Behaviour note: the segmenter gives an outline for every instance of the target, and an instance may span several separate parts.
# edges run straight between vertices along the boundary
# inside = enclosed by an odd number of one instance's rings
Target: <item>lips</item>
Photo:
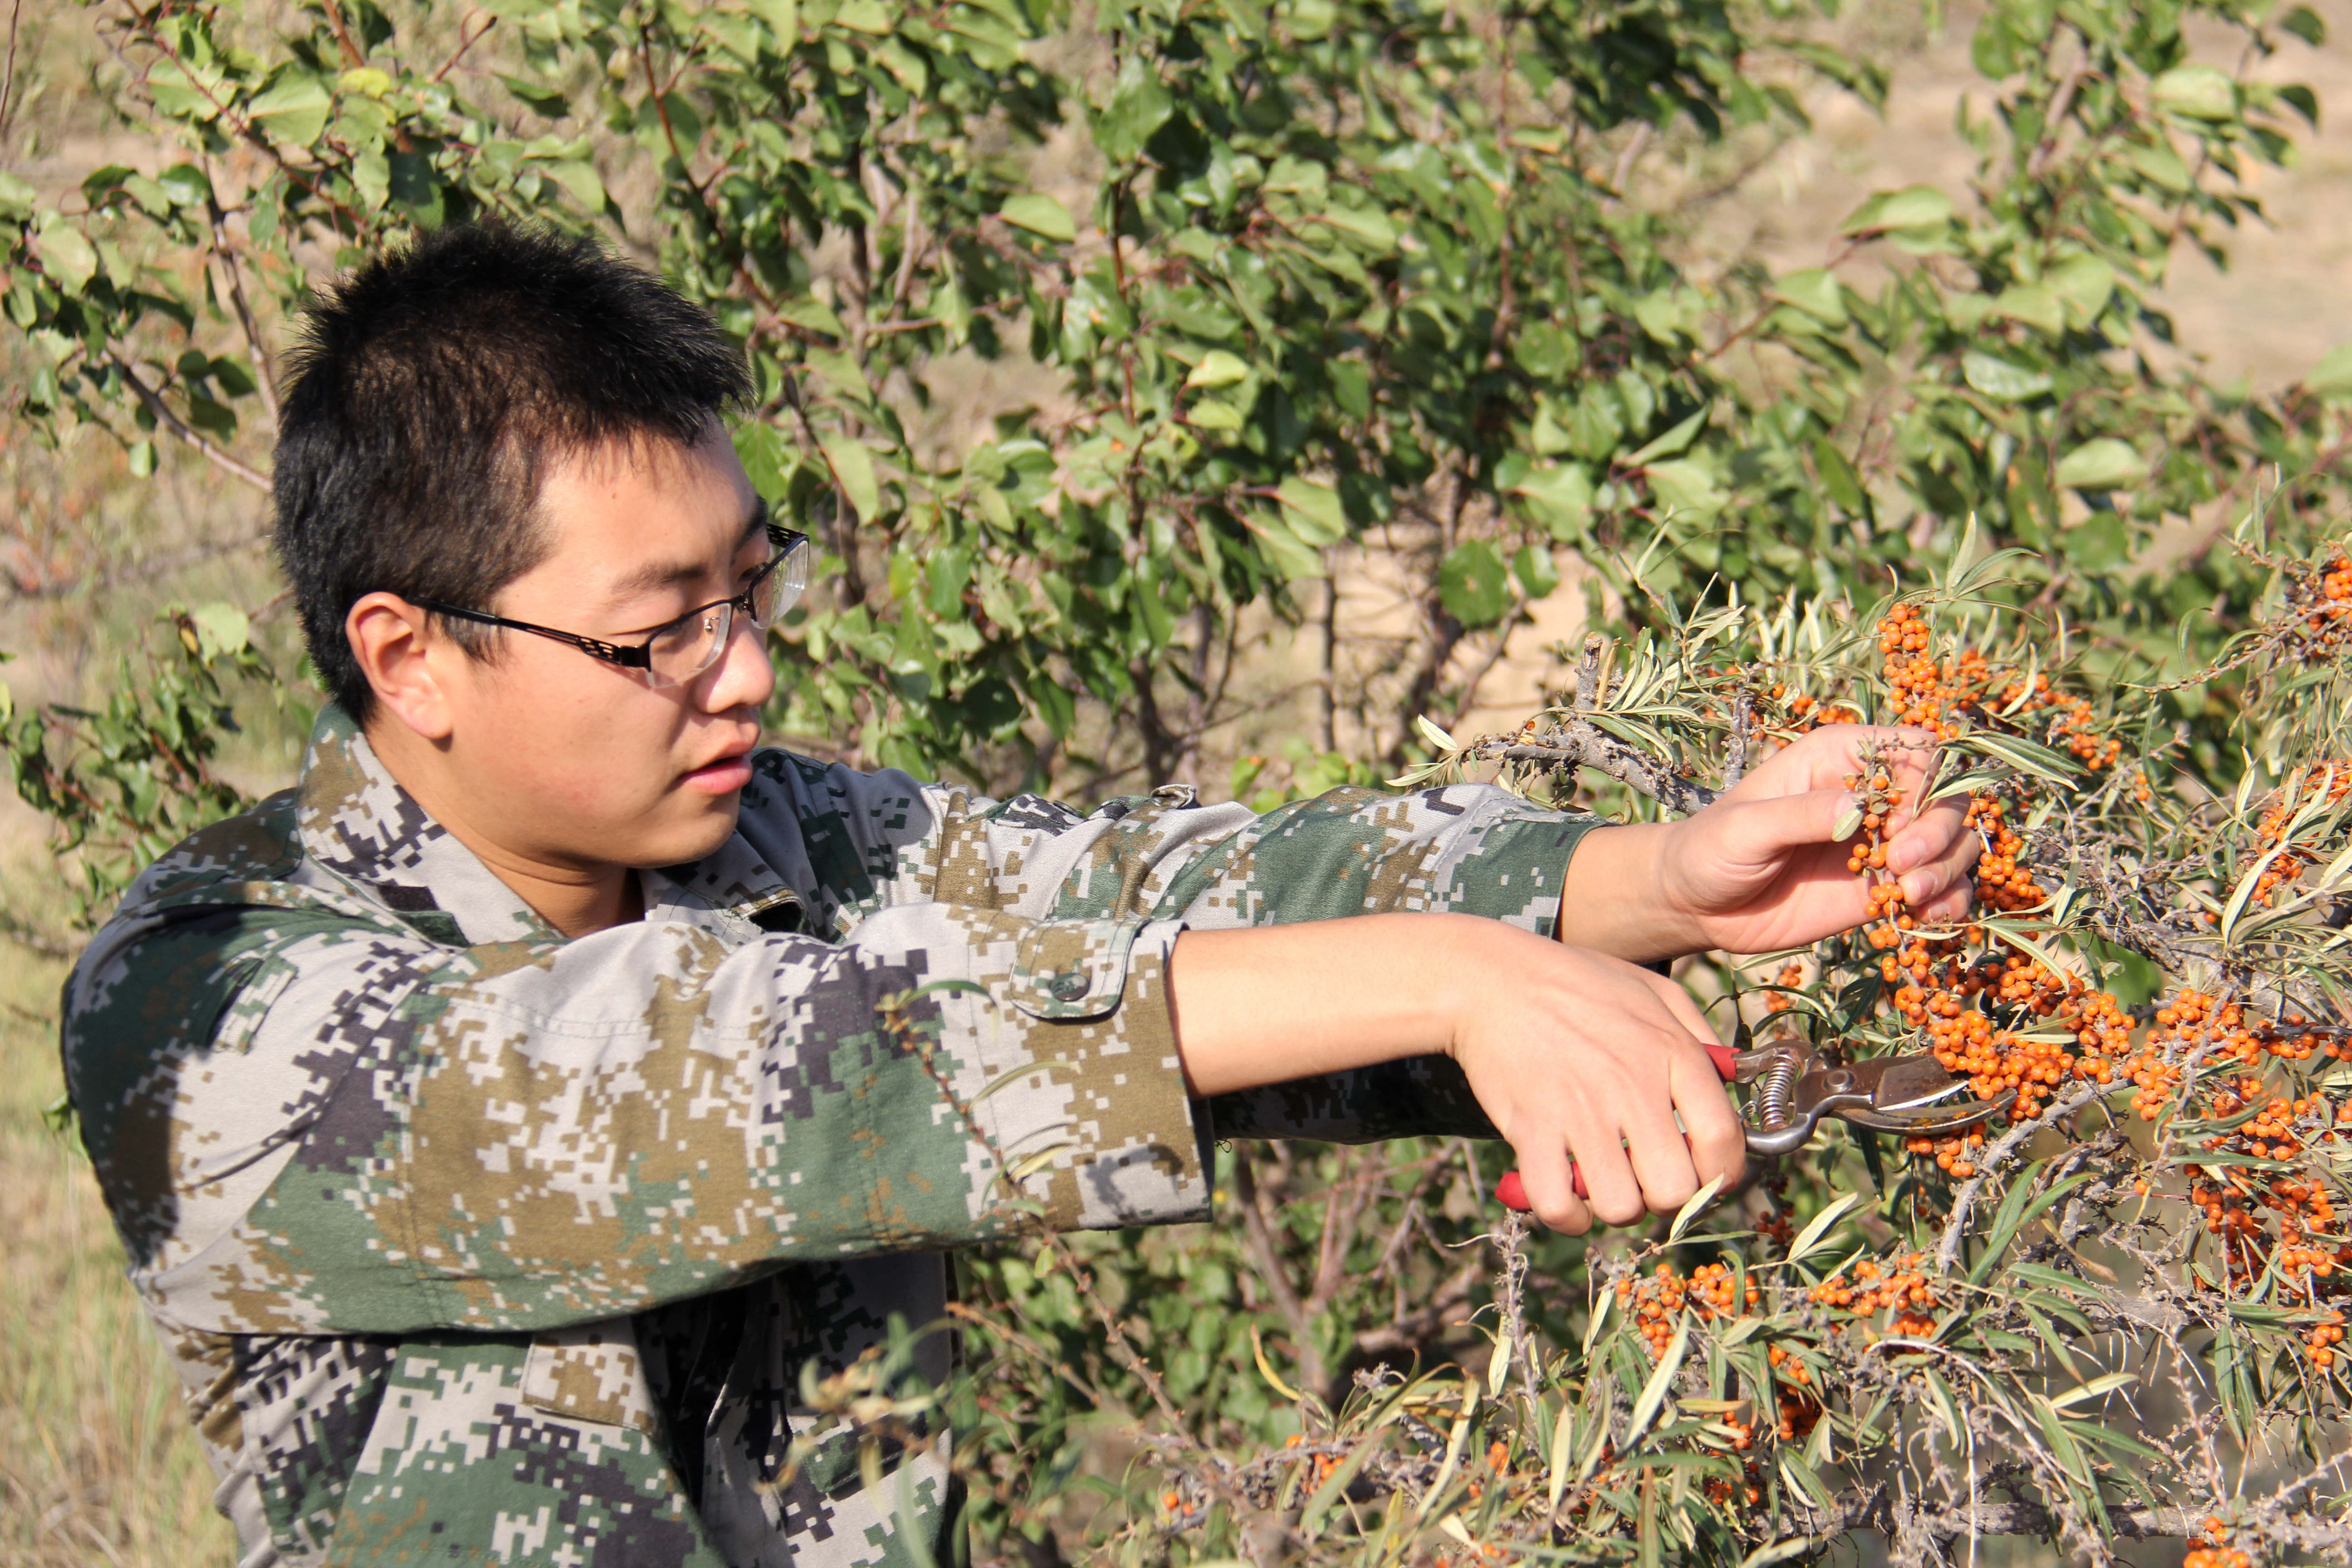
[[[731,793],[746,786],[751,778],[748,747],[740,751],[731,751],[689,771],[683,775],[685,783],[690,787],[714,795]]]

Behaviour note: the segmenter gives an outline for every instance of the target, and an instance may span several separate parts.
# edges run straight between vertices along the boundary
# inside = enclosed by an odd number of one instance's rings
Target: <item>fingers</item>
[[[1782,793],[1792,794],[1842,785],[1844,775],[1855,770],[1864,748],[1874,746],[1889,753],[1886,759],[1898,785],[1914,801],[1939,742],[1932,731],[1916,726],[1841,725],[1822,727],[1808,732],[1754,769],[1733,794],[1742,800]]]
[[[1724,1043],[1714,1026],[1688,991],[1670,977],[1644,969],[1637,972],[1664,1007],[1670,1020],[1701,1045]],[[1676,1044],[1670,1031],[1666,1047],[1670,1049]]]
[[[1675,1109],[1683,1127],[1697,1183],[1721,1178],[1727,1187],[1741,1179],[1746,1168],[1746,1132],[1721,1078],[1702,1052],[1694,1062],[1690,1053],[1678,1053],[1670,1066],[1670,1085]]]
[[[1592,1133],[1570,1142],[1587,1194],[1583,1204],[1601,1223],[1616,1226],[1633,1223],[1652,1210],[1658,1199],[1652,1188],[1653,1178],[1673,1182],[1670,1163],[1653,1159],[1647,1173],[1638,1153],[1643,1144],[1655,1137],[1654,1130],[1639,1131],[1616,1114],[1597,1118]],[[1632,1108],[1628,1106],[1610,1108],[1614,1112]],[[1625,1145],[1629,1141],[1635,1146],[1632,1152]]]
[[[1953,920],[1966,915],[1972,900],[1973,871],[1982,853],[1982,843],[1966,827],[1964,816],[1954,810],[1958,827],[1941,846],[1937,845],[1940,834],[1923,829],[1905,848],[1909,852],[1900,855],[1890,846],[1889,866],[1902,868],[1901,881],[1906,905],[1918,914],[1936,920]]]
[[[1548,1228],[1570,1235],[1580,1235],[1591,1228],[1595,1218],[1593,1210],[1574,1194],[1568,1147],[1559,1136],[1513,1139],[1513,1149],[1518,1163],[1518,1173],[1527,1205]]]

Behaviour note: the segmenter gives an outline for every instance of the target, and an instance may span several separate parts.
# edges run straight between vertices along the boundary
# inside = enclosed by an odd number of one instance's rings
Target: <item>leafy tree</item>
[[[1833,1135],[1714,1210],[1607,1252],[1493,1224],[1496,1154],[1456,1141],[1366,1152],[1237,1146],[1224,1171],[1235,1222],[1200,1236],[1044,1242],[973,1260],[962,1315],[984,1377],[951,1393],[982,1542],[1097,1541],[1123,1563],[1275,1552],[1388,1563],[1410,1553],[1771,1563],[1874,1527],[1911,1563],[1979,1532],[2196,1534],[2209,1554],[2346,1556],[2326,1457],[2343,1397],[2333,1344],[2343,875],[2345,565],[2336,501],[2352,357],[2266,399],[2209,385],[2149,300],[2180,241],[2219,253],[2315,100],[2253,79],[2250,63],[2321,26],[2299,6],[1993,0],[1973,34],[1990,112],[1963,114],[1976,167],[1965,188],[1881,192],[1847,217],[1821,268],[1699,276],[1677,265],[1683,219],[1634,200],[1648,161],[1753,126],[1799,128],[1802,86],[1829,80],[1876,102],[1885,76],[1822,45],[1816,19],[1776,3],[1100,5],[1083,16],[1044,0],[500,1],[467,12],[336,0],[270,10],[116,0],[89,10],[121,67],[98,85],[152,154],[52,196],[0,174],[7,313],[32,373],[8,396],[38,439],[120,442],[135,475],[189,459],[266,489],[276,335],[310,279],[413,228],[490,215],[594,229],[651,258],[744,341],[760,396],[734,437],[755,482],[814,527],[833,588],[782,630],[777,727],[885,763],[1087,795],[1190,775],[1247,703],[1254,626],[1316,627],[1327,641],[1323,723],[1290,768],[1235,775],[1271,804],[1297,790],[1492,764],[1517,786],[1635,814],[1689,809],[1778,738],[1828,718],[1908,713],[1948,727],[1989,839],[1985,918],[1948,937],[1878,926],[1766,965],[1717,956],[1691,975],[1749,1024],[1862,1052],[1935,1044],[1979,1079],[2036,1088],[1983,1142],[1904,1152]],[[209,768],[229,667],[277,689],[237,618],[181,615],[103,709],[26,708],[5,731],[21,793],[56,819],[95,915],[152,846],[238,803]],[[1447,732],[1572,552],[1622,603],[1559,706],[1507,738]],[[1406,585],[1413,624],[1386,668],[1343,670],[1333,565],[1368,556]],[[1081,1512],[1090,1416],[1147,1415],[1159,1447],[1103,1512]],[[966,440],[945,406],[977,362],[1040,390]],[[2242,44],[2234,71],[2190,56],[2191,21]]]

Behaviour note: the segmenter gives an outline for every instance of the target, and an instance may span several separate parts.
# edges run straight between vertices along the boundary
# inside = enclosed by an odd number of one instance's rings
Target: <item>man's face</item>
[[[688,683],[666,687],[554,639],[506,629],[495,662],[443,661],[452,728],[445,745],[450,780],[471,796],[459,806],[471,826],[507,850],[551,866],[650,868],[689,861],[713,852],[733,832],[762,705],[774,686],[761,633],[738,614],[728,644],[713,665]],[[758,499],[724,434],[716,429],[692,449],[648,440],[568,458],[547,473],[539,503],[551,547],[544,561],[507,585],[488,608],[504,616],[617,644],[635,644],[688,610],[736,595],[771,552]]]

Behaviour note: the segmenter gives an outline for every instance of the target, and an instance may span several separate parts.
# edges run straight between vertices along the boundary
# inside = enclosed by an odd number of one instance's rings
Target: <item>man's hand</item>
[[[1647,1211],[1671,1214],[1712,1177],[1736,1180],[1744,1166],[1744,1135],[1705,1046],[1717,1039],[1691,996],[1672,982],[1606,955],[1565,946],[1499,922],[1459,914],[1373,915],[1277,927],[1188,931],[1176,943],[1170,979],[1182,1064],[1193,1093],[1206,1096],[1422,1054],[1451,1053],[1491,1121],[1512,1144],[1534,1212],[1554,1228],[1580,1234],[1595,1222],[1629,1223]],[[1570,1160],[1580,1164],[1590,1199],[1573,1195]]]
[[[1804,945],[1860,924],[1867,913],[1866,887],[1846,866],[1851,841],[1833,837],[1856,798],[1844,781],[1862,768],[1860,753],[1867,746],[1884,749],[1883,766],[1906,802],[1887,842],[1888,870],[1901,876],[1908,909],[1925,921],[1958,919],[1970,906],[1970,875],[1981,847],[1966,827],[1964,804],[1955,798],[1919,809],[1936,741],[1920,729],[1842,725],[1817,729],[1763,763],[1712,805],[1680,823],[1598,829],[1586,837],[1571,860],[1559,937],[1641,961],[1711,949],[1756,953]]]
[[[1705,1046],[1719,1042],[1691,996],[1675,982],[1607,955],[1528,937],[1524,951],[1498,955],[1513,967],[1517,984],[1497,985],[1493,999],[1464,1021],[1452,1048],[1480,1102],[1514,1150],[1529,1207],[1551,1228],[1580,1235],[1594,1221],[1628,1225],[1647,1212],[1674,1213],[1710,1178],[1736,1182],[1745,1168],[1745,1134]],[[1570,1162],[1579,1165],[1588,1198],[1573,1193]]]

